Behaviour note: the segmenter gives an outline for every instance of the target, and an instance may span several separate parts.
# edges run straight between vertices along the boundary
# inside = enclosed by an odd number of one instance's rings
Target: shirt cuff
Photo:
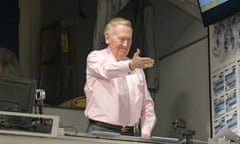
[[[128,74],[132,74],[130,73],[133,72],[133,70],[131,70],[129,66],[130,60],[127,60],[126,65],[125,63],[125,68],[126,70],[127,68]]]

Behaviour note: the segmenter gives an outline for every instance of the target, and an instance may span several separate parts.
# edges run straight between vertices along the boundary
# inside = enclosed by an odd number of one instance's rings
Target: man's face
[[[112,34],[105,36],[106,40],[108,41],[108,45],[110,48],[113,54],[117,60],[121,60],[125,58],[128,54],[132,43],[132,29],[130,27],[123,25],[117,25],[116,27],[112,28]]]

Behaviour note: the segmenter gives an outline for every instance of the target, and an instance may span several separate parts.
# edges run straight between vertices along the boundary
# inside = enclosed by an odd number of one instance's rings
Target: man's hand
[[[145,134],[141,134],[141,138],[146,139],[150,139],[152,137],[150,136]]]
[[[154,59],[153,59],[149,57],[142,57],[138,56],[140,55],[140,51],[138,48],[136,52],[135,52],[133,57],[129,64],[130,69],[133,70],[136,68],[151,68],[154,64]]]

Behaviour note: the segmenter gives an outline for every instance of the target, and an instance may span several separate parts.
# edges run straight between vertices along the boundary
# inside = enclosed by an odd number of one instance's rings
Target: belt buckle
[[[126,133],[129,129],[130,128],[124,127],[121,128],[121,133]]]

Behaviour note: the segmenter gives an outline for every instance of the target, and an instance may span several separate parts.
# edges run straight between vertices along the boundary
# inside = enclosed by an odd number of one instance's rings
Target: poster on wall
[[[210,26],[209,29],[209,37],[210,59],[210,66],[211,88],[211,93],[212,115],[212,132],[213,136],[217,135],[221,129],[226,128],[230,128],[234,133],[240,134],[240,13],[237,14],[217,23]]]

